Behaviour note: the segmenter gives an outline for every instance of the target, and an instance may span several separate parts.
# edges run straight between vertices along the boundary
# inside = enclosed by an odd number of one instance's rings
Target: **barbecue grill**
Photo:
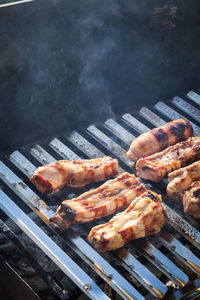
[[[3,183],[3,187],[0,191],[0,207],[46,254],[50,259],[54,261],[65,274],[91,299],[109,299],[99,287],[68,255],[65,247],[60,247],[26,215],[22,206],[22,201],[32,209],[64,243],[69,247],[124,299],[151,299],[160,298],[167,299],[168,289],[165,284],[169,279],[174,284],[173,299],[181,299],[187,286],[192,282],[194,286],[190,287],[190,295],[187,299],[199,295],[199,289],[200,261],[199,257],[200,241],[199,223],[190,217],[184,215],[180,207],[175,207],[171,201],[165,197],[164,188],[165,182],[147,186],[163,194],[168,220],[167,224],[160,234],[145,239],[139,243],[136,241],[128,244],[128,246],[115,252],[102,255],[96,252],[79,233],[76,229],[70,229],[64,232],[60,232],[56,225],[49,223],[49,219],[55,215],[55,211],[49,207],[56,204],[40,195],[28,181],[38,164],[47,164],[59,158],[71,160],[85,157],[94,158],[109,154],[119,159],[121,169],[132,172],[131,164],[125,154],[127,148],[136,136],[156,126],[160,126],[168,121],[180,118],[188,119],[193,125],[195,135],[200,135],[200,125],[199,121],[200,111],[198,107],[200,103],[200,94],[192,91],[183,97],[175,97],[168,103],[160,101],[150,108],[143,106],[135,116],[128,113],[117,119],[109,119],[103,123],[90,126],[84,130],[74,131],[69,135],[63,135],[52,139],[47,142],[17,150],[2,158],[0,162],[0,177]],[[142,263],[144,258],[158,269],[164,276],[160,279]],[[49,283],[55,292],[62,298],[67,298],[66,293],[62,294],[59,285],[48,278]],[[144,289],[138,290],[134,283],[127,279],[127,273],[142,285]],[[83,232],[89,233],[89,225],[83,224]],[[4,232],[12,235],[11,231],[3,225]],[[17,197],[8,195],[11,189]],[[71,191],[69,197],[76,196]]]
[[[200,228],[199,221],[185,215],[182,208],[166,197],[166,179],[159,183],[145,182],[146,186],[162,194],[168,219],[167,223],[160,234],[131,242],[121,249],[109,253],[99,254],[86,240],[87,235],[92,227],[110,219],[110,216],[87,224],[77,224],[62,233],[55,224],[50,223],[49,219],[55,216],[56,209],[61,200],[74,197],[91,188],[95,188],[99,184],[93,184],[79,190],[64,188],[48,197],[40,194],[29,180],[37,167],[60,159],[96,158],[108,155],[118,159],[121,170],[133,172],[132,163],[126,158],[126,153],[132,140],[142,133],[175,119],[184,118],[191,122],[196,136],[200,136],[200,90],[194,88],[199,86],[200,65],[198,56],[200,48],[199,1],[190,1],[191,5],[183,1],[168,1],[158,0],[148,4],[138,1],[88,1],[88,6],[82,1],[51,0],[47,1],[16,1],[19,5],[13,6],[10,0],[0,2],[0,27],[5,30],[0,35],[1,60],[0,87],[1,106],[0,111],[0,230],[8,239],[14,243],[38,275],[47,285],[52,292],[53,299],[73,299],[77,298],[45,269],[26,245],[17,235],[8,221],[11,219],[37,246],[39,253],[44,253],[52,263],[77,286],[78,294],[93,299],[169,299],[179,300],[200,299]],[[16,274],[3,281],[11,286],[18,285],[16,293],[23,289],[24,299],[31,297],[37,299],[25,283],[20,281],[20,277]],[[195,90],[167,101],[156,101],[156,99],[171,99],[174,94],[185,92],[191,89]],[[9,267],[0,257],[0,271],[8,272]]]

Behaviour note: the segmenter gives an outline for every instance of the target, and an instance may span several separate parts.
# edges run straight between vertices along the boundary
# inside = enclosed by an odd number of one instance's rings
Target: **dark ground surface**
[[[119,116],[123,113],[132,112],[145,104],[150,104],[196,88],[200,86],[200,4],[199,0],[183,1],[165,1],[161,0],[149,1],[96,0],[58,1],[54,0],[48,1],[44,0],[0,9],[0,148],[0,152],[10,149],[15,149],[22,145],[45,139],[64,132],[69,132],[103,120],[109,117]]]

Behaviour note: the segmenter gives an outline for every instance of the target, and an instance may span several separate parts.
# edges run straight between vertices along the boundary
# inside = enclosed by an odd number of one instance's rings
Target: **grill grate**
[[[200,113],[198,107],[200,103],[200,94],[190,91],[184,99],[177,97],[167,104],[160,101],[151,110],[146,107],[141,108],[137,117],[126,113],[121,119],[115,120],[110,119],[100,126],[91,125],[83,132],[74,132],[69,136],[63,136],[59,139],[55,138],[48,143],[41,145],[36,145],[31,148],[13,152],[8,158],[10,162],[3,158],[0,164],[0,178],[6,185],[10,189],[38,215],[60,239],[74,251],[109,285],[124,299],[144,299],[148,296],[163,298],[167,292],[167,288],[162,279],[157,278],[155,274],[141,262],[143,257],[158,269],[178,287],[183,287],[188,284],[191,278],[187,270],[190,269],[195,276],[200,276],[200,260],[195,254],[195,248],[200,249],[200,232],[197,230],[199,226],[196,221],[189,217],[185,217],[179,209],[171,209],[170,200],[164,198],[168,220],[168,224],[162,232],[154,237],[146,238],[144,243],[137,248],[134,242],[119,251],[100,255],[72,228],[64,232],[60,232],[56,225],[49,223],[49,218],[55,215],[55,211],[50,208],[31,184],[21,178],[30,178],[36,168],[35,163],[46,164],[54,161],[58,157],[71,160],[81,158],[77,153],[81,153],[90,158],[101,157],[107,154],[117,157],[121,163],[121,168],[131,172],[132,163],[126,158],[126,150],[135,136],[144,132],[156,126],[161,126],[167,121],[179,118],[188,119],[193,125],[195,135],[200,135],[199,119]],[[7,194],[5,190],[0,190],[0,207],[14,222],[36,242],[39,246],[60,268],[69,277],[92,299],[110,299],[87,274],[44,232],[39,228]],[[146,292],[139,291],[122,275],[120,267],[126,270],[127,274],[131,275],[144,287]],[[162,250],[167,248],[170,254],[176,257],[175,261]],[[188,240],[189,248],[184,245],[182,239]],[[160,189],[158,185],[153,186],[148,183],[149,188]],[[114,268],[110,264],[114,259],[117,263]],[[70,197],[76,196],[71,192]],[[180,239],[175,235],[180,234]],[[183,115],[178,112],[183,111]],[[119,271],[117,265],[120,265]]]

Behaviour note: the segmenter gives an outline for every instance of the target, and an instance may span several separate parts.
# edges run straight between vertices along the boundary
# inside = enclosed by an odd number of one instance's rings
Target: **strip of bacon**
[[[101,158],[85,160],[76,160],[72,161],[62,160],[54,162],[38,168],[34,173],[30,180],[34,184],[36,185],[37,189],[43,193],[50,193],[54,191],[58,190],[64,186],[67,186],[76,188],[80,188],[93,182],[97,182],[105,180],[118,174],[119,171],[118,162],[117,160],[107,156]]]
[[[121,247],[130,241],[139,238],[154,234],[159,232],[166,221],[165,209],[162,203],[161,196],[149,190],[147,190],[141,195],[131,202],[131,203],[127,209],[113,217],[108,223],[100,225],[93,227],[88,236],[88,241],[99,251],[103,252],[117,249]]]
[[[148,157],[139,159],[136,165],[137,172],[137,176],[142,177],[140,178],[148,179],[152,181],[157,182],[161,181],[165,176],[167,174],[172,171],[180,168],[185,166],[190,163],[194,162],[196,160],[200,159],[200,137],[192,137],[187,140],[177,144],[168,148],[163,151]]]
[[[139,181],[139,179],[134,175],[127,173],[123,173],[116,178],[108,181],[98,188],[90,191],[86,192],[77,198],[72,199],[63,201],[61,205],[58,207],[57,212],[58,216],[52,219],[53,222],[58,224],[61,229],[67,229],[72,225],[76,223],[83,223],[88,222],[107,216],[125,208],[137,197],[145,191],[145,185]]]
[[[161,127],[155,128],[149,131],[144,133],[135,139],[132,143],[128,152],[127,151],[127,156],[130,160],[137,161],[139,158],[148,156],[161,151],[168,147],[177,143],[185,140],[192,136],[193,136],[193,131],[192,124],[186,120],[182,119],[178,119],[165,124]]]

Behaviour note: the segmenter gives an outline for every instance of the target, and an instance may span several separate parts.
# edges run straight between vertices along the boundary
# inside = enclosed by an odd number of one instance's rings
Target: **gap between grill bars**
[[[200,114],[200,110],[196,107],[200,102],[200,96],[194,92],[190,92],[186,95],[195,106],[180,97],[175,97],[170,104],[166,104],[160,101],[154,105],[153,110],[146,107],[141,108],[138,117],[127,114],[123,115],[121,120],[115,120],[111,119],[107,120],[101,129],[93,125],[89,126],[84,135],[74,131],[70,136],[64,137],[78,150],[90,158],[100,157],[104,156],[104,151],[111,153],[118,158],[127,169],[131,172],[132,163],[126,157],[126,148],[137,135],[149,130],[148,126],[139,121],[144,118],[153,126],[162,126],[166,121],[181,118],[192,120],[195,135],[200,135],[200,128],[197,121]],[[72,229],[71,229],[62,234],[55,225],[49,223],[49,218],[56,215],[38,195],[31,190],[4,162],[0,162],[0,177],[31,209],[35,211],[54,232],[69,246],[98,274],[124,299],[144,299],[143,295],[138,291],[115,269],[82,238]],[[63,266],[64,262],[71,263],[70,259],[64,251],[55,244],[59,249],[58,253],[63,255],[64,259],[60,260],[59,256],[52,249],[52,245],[53,241],[43,232],[38,231],[37,227],[33,227],[32,220],[26,216],[20,208],[2,191],[0,191],[0,206],[33,240],[37,242],[40,246],[81,289],[92,299],[109,299],[83,270],[80,271],[81,276],[77,277],[79,273],[79,268],[73,261],[74,271]],[[187,274],[181,270],[179,266],[175,264],[163,253],[157,247],[154,240],[155,238],[174,255],[186,266],[196,274],[200,274],[200,259],[195,255],[171,234],[164,230],[153,239],[150,237],[147,241],[144,247],[140,249],[140,254],[159,269],[179,287],[185,286],[189,281]],[[120,265],[134,277],[155,297],[161,298],[167,293],[167,287],[128,250],[124,248],[116,253],[116,257]],[[56,160],[52,155],[53,151],[62,158],[71,160],[80,158],[71,148],[57,138],[53,138],[48,144],[46,149],[51,148],[51,154],[39,145],[32,147],[29,154],[42,164],[45,164]],[[181,217],[181,213],[175,211],[165,204],[169,225],[200,250],[200,234],[195,227]],[[24,174],[30,178],[36,168],[33,163],[26,158],[20,151],[15,151],[9,156],[9,160]],[[22,224],[16,217],[18,212],[22,218]],[[174,107],[178,107],[179,110],[183,111],[183,115],[176,111]],[[45,238],[38,242],[44,233]],[[36,229],[36,231],[31,231],[31,227]],[[158,111],[165,119],[158,115]],[[5,206],[5,200],[9,204]],[[137,133],[133,133],[132,128]],[[44,240],[45,245],[41,244]],[[39,234],[35,236],[35,232]]]

